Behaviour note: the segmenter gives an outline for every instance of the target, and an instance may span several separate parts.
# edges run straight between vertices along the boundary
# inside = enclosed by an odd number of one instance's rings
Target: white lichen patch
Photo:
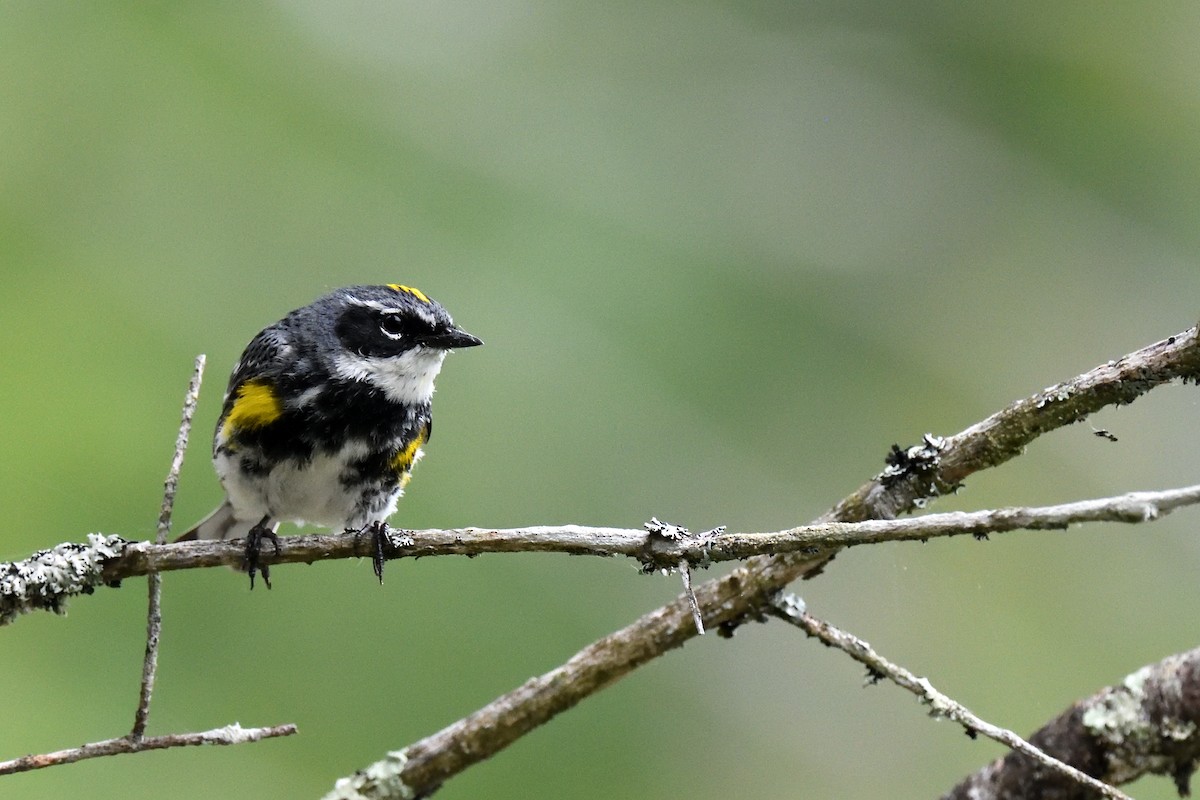
[[[1042,397],[1037,404],[1037,408],[1043,408],[1054,402],[1062,402],[1070,399],[1073,394],[1072,388],[1066,384],[1056,384],[1056,385],[1044,388],[1042,393]]]
[[[91,593],[101,581],[101,575],[106,562],[123,554],[129,542],[118,536],[110,535],[88,534],[86,544],[69,542],[36,553],[22,561],[0,564],[0,625],[7,625],[22,614],[37,610],[47,610],[60,614],[65,613],[66,598],[76,594]]]

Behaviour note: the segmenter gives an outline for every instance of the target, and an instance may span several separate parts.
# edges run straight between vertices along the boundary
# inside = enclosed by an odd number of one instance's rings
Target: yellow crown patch
[[[414,297],[424,303],[430,303],[429,298],[422,292],[418,289],[398,284],[388,284],[387,286],[395,291],[405,293]]]

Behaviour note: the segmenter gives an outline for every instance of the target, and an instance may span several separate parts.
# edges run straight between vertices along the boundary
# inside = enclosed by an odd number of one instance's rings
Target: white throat
[[[335,358],[334,369],[337,376],[343,379],[361,381],[379,389],[392,401],[408,405],[420,405],[429,403],[434,392],[434,381],[440,370],[447,351],[419,346],[401,355],[394,357],[365,356],[349,353],[341,353]]]

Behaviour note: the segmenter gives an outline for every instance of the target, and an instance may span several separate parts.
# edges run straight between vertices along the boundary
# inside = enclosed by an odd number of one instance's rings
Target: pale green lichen
[[[1144,736],[1146,721],[1143,712],[1144,691],[1145,683],[1151,673],[1149,668],[1144,668],[1127,676],[1119,689],[1109,692],[1103,700],[1093,704],[1083,714],[1082,723],[1096,737],[1118,744]]]
[[[1157,744],[1165,737],[1179,741],[1195,736],[1196,726],[1192,722],[1176,718],[1163,719],[1156,722],[1147,714],[1147,682],[1159,671],[1154,667],[1145,667],[1125,677],[1120,686],[1109,691],[1099,700],[1091,704],[1082,716],[1082,724],[1094,737],[1106,743],[1108,777],[1114,784],[1130,780],[1146,772],[1164,773],[1174,769],[1172,757],[1159,751]],[[1154,691],[1162,691],[1164,687],[1160,685]]]
[[[383,798],[398,798],[402,800],[409,800],[417,796],[412,788],[405,784],[401,776],[408,759],[404,751],[390,751],[382,759],[357,772],[352,776],[339,779],[332,790],[321,800],[379,800]]]

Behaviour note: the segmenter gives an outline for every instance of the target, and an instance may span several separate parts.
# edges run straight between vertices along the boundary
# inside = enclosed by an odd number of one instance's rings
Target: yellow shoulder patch
[[[238,387],[234,401],[222,426],[222,434],[227,436],[232,432],[262,428],[278,419],[283,413],[282,403],[273,386],[267,381],[255,379],[244,382]]]
[[[430,303],[429,298],[422,292],[418,289],[398,284],[387,284],[387,286],[395,291],[406,293],[414,297],[424,303]]]
[[[427,440],[428,436],[428,428],[424,428],[415,438],[393,456],[390,463],[391,468],[399,475],[401,487],[405,487],[410,479],[412,466],[420,454],[420,449]]]

